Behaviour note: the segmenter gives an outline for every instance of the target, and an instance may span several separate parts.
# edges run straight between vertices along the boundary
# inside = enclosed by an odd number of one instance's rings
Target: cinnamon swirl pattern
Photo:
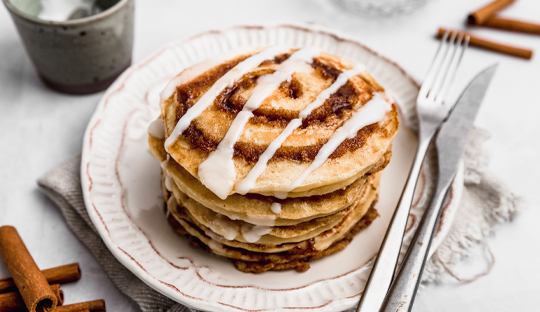
[[[272,270],[294,269],[301,271],[309,270],[309,262],[340,250],[348,244],[356,233],[370,224],[378,216],[375,208],[381,172],[391,159],[391,144],[399,125],[396,107],[384,90],[366,71],[362,64],[356,64],[313,48],[293,48],[282,45],[237,52],[206,61],[183,71],[168,84],[161,95],[161,116],[149,126],[149,143],[152,153],[161,164],[163,176],[162,183],[168,220],[175,231],[188,237],[192,243],[218,255],[231,259],[236,268],[242,271],[256,273]]]

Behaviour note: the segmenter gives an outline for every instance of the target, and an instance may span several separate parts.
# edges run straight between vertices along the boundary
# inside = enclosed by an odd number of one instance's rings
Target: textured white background
[[[104,298],[110,311],[134,311],[137,307],[117,290],[89,252],[69,230],[57,208],[37,189],[35,181],[39,176],[81,150],[83,133],[101,94],[78,96],[65,95],[46,89],[37,78],[6,9],[1,7],[0,15],[0,225],[8,224],[16,226],[40,267],[44,268],[80,261],[84,276],[79,282],[64,286],[67,303]],[[513,223],[504,225],[488,241],[498,261],[491,274],[471,284],[462,284],[449,279],[437,285],[429,285],[421,290],[415,304],[415,311],[539,311],[537,295],[540,291],[540,271],[537,265],[540,258],[539,196],[540,158],[540,95],[540,60],[536,57],[527,61],[470,48],[457,79],[457,87],[463,86],[477,71],[495,62],[500,64],[475,124],[490,131],[492,135],[486,146],[491,153],[490,169],[527,200],[523,212]],[[397,62],[420,81],[428,68],[430,60],[438,45],[433,36],[438,26],[461,27],[467,13],[483,4],[487,0],[428,0],[426,5],[405,16],[389,18],[360,17],[344,11],[327,0],[283,0],[235,1],[213,0],[195,1],[163,0],[159,1],[137,0],[136,5],[135,43],[133,59],[137,62],[168,42],[205,30],[235,24],[280,21],[315,22],[337,29],[354,37]],[[476,33],[497,40],[533,48],[540,54],[540,37],[477,28]],[[521,0],[503,12],[507,16],[540,21],[540,0]],[[484,267],[485,257],[479,252],[457,268],[462,275],[473,274]],[[0,262],[0,278],[9,274]]]

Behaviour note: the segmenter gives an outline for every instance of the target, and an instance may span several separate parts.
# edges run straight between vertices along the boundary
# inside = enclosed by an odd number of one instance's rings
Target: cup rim
[[[18,8],[9,0],[3,0],[4,4],[9,11],[26,20],[33,23],[41,25],[50,26],[75,26],[97,21],[104,19],[114,14],[124,7],[128,2],[133,0],[120,0],[110,8],[104,11],[97,14],[82,18],[78,19],[62,21],[43,20],[33,15],[24,12]]]

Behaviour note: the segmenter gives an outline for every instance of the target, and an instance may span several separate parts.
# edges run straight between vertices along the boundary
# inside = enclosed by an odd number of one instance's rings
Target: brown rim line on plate
[[[260,296],[265,296],[266,300],[275,300],[274,294],[280,294],[279,298],[288,300],[287,310],[294,309],[332,311],[350,307],[358,300],[360,285],[346,293],[335,294],[330,298],[314,298],[309,291],[313,289],[329,294],[331,287],[346,288],[350,286],[347,281],[358,281],[359,275],[366,272],[360,268],[337,275],[306,283],[299,287],[277,288],[260,287],[253,284],[235,285],[224,283],[217,283],[207,280],[209,274],[205,264],[197,266],[192,259],[171,262],[157,251],[161,246],[154,246],[148,237],[119,204],[106,205],[103,201],[92,199],[106,193],[123,195],[118,187],[128,182],[120,180],[112,181],[115,186],[106,186],[111,180],[104,178],[106,172],[110,172],[115,180],[120,177],[117,161],[120,157],[119,152],[131,144],[126,138],[126,129],[138,111],[150,114],[153,108],[148,105],[145,90],[132,90],[135,82],[145,67],[155,65],[165,58],[164,54],[188,45],[202,38],[207,41],[221,34],[246,33],[250,30],[279,29],[299,36],[296,32],[301,31],[303,36],[319,35],[327,39],[355,45],[355,51],[363,50],[377,62],[386,66],[393,71],[397,70],[411,88],[418,88],[418,84],[396,64],[380,56],[356,41],[317,27],[312,28],[302,25],[270,25],[268,26],[237,26],[218,31],[208,31],[171,44],[129,69],[111,86],[102,99],[86,131],[81,169],[81,177],[85,202],[91,218],[102,238],[115,257],[136,275],[158,291],[189,306],[201,309],[216,309],[228,311],[263,311],[272,305],[258,306],[251,300]],[[175,284],[174,282],[156,278],[144,261],[140,261],[140,253],[134,251],[119,237],[135,237],[137,244],[141,244],[153,259],[179,272],[190,272],[199,278],[191,282],[207,286],[221,299],[210,301],[184,288],[185,284]],[[102,144],[113,139],[104,135],[104,128],[110,125],[111,119],[116,120],[121,117],[120,128],[116,123],[115,131],[108,136],[116,134],[113,145],[107,148]],[[226,296],[228,289],[242,289],[237,302]],[[403,114],[412,114],[413,107],[409,105],[403,110]],[[101,151],[109,152],[116,157],[101,157]],[[311,308],[300,303],[296,300],[305,300],[310,303],[312,297]],[[126,95],[132,100],[136,97],[137,102],[123,103]],[[117,224],[108,223],[113,218],[111,213],[116,215]],[[119,116],[112,118],[112,108]],[[164,77],[153,77],[154,82]],[[196,62],[196,56],[192,56],[191,62]],[[128,186],[127,194],[132,193]],[[378,78],[382,85],[388,86]],[[104,171],[107,166],[109,171]]]

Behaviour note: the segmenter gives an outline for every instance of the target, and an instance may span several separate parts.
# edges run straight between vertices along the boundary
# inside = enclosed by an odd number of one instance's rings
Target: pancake
[[[232,219],[237,219],[257,225],[293,225],[337,212],[350,206],[362,192],[369,175],[363,175],[351,184],[325,194],[302,197],[279,199],[272,196],[263,196],[256,194],[249,194],[245,196],[238,194],[229,195],[224,201],[203,185],[173,159],[166,160],[166,153],[163,147],[163,141],[149,135],[149,143],[153,154],[161,163],[167,175],[171,176],[175,183],[171,184],[173,192],[177,194],[177,199],[181,200],[186,197],[195,201],[217,213],[224,215]],[[380,162],[374,164],[371,171],[379,172],[388,164],[392,151],[388,151]],[[271,205],[276,202],[281,204],[281,212],[277,214],[271,210]],[[184,195],[180,195],[181,191]]]
[[[179,186],[187,192],[204,194],[204,198],[210,198],[219,199],[219,197],[207,188],[198,180],[174,160],[169,157],[165,149],[164,144],[165,140],[156,137],[149,133],[148,140],[150,150],[156,159],[165,166],[169,167],[168,170],[169,174],[179,181]],[[307,197],[327,194],[348,186],[363,176],[383,170],[388,164],[391,158],[392,152],[390,146],[383,156],[376,163],[372,164],[366,172],[360,172],[358,175],[334,184],[303,191],[297,192],[292,191],[287,194],[287,198]],[[270,196],[275,196],[274,192],[265,193],[263,192],[259,195]],[[189,192],[187,188],[191,189]]]
[[[338,81],[340,76],[357,68],[353,63],[336,56],[325,53],[314,53],[309,65],[298,65],[288,80],[284,81],[258,104],[253,111],[246,111],[245,106],[252,99],[258,84],[271,79],[274,73],[283,72],[283,64],[300,52],[296,49],[271,47],[266,49],[259,49],[233,57],[196,74],[191,71],[183,71],[172,83],[180,82],[171,94],[162,94],[161,117],[163,121],[168,154],[188,172],[222,198],[238,192],[239,185],[253,169],[260,157],[293,120],[301,115],[301,111],[316,100],[319,95]],[[301,120],[301,125],[288,136],[268,161],[263,171],[247,189],[249,193],[267,194],[289,192],[301,192],[357,179],[362,175],[387,152],[398,129],[397,109],[380,85],[364,70],[358,70],[358,74],[353,75],[318,107]],[[337,130],[342,128],[369,102],[387,102],[388,108],[381,119],[354,132],[336,146],[322,164],[298,183],[294,184],[311,165],[324,146],[330,142]],[[220,155],[230,153],[226,148],[218,149],[226,135],[239,119],[246,116],[246,122],[238,131],[230,155],[232,159]],[[201,164],[207,173],[201,177]]]

